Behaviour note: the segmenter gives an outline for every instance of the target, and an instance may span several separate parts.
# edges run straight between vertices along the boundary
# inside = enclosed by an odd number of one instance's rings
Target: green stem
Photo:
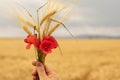
[[[38,50],[37,51],[37,61],[41,62],[43,65],[45,62],[45,61],[46,53],[45,55],[42,51]],[[37,80],[40,80],[40,75],[39,77],[37,73]]]

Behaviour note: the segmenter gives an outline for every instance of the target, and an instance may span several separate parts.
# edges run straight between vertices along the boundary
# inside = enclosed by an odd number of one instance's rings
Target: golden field
[[[53,53],[48,55],[46,59],[46,64],[49,66],[59,75],[60,79],[61,80],[120,80],[120,39],[75,39],[59,39],[58,41],[62,49],[63,55],[63,56],[60,54],[59,49],[54,50]],[[32,80],[32,78],[31,73],[34,68],[31,63],[33,61],[34,61],[36,57],[34,53],[34,49],[32,46],[32,49],[28,50],[25,49],[25,45],[26,45],[23,41],[23,39],[0,39],[0,80]]]

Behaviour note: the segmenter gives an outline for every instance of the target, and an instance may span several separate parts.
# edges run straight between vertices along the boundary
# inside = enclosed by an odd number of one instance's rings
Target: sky
[[[75,1],[77,2],[73,3],[74,5],[70,19],[68,19],[65,23],[65,24],[67,27],[75,37],[78,37],[82,35],[91,35],[112,36],[114,37],[118,36],[120,37],[120,5],[120,0],[77,0]],[[0,34],[0,38],[4,38],[19,37],[24,37],[27,35],[17,24],[15,16],[14,17],[9,6],[11,5],[7,2],[10,1],[10,0],[0,0]],[[19,0],[20,3],[24,6],[34,15],[35,15],[35,12],[38,7],[46,2],[48,0]],[[61,26],[53,35],[54,35],[57,37],[70,37],[70,36],[66,30]],[[12,2],[18,2],[18,0],[12,0],[11,1],[12,4]]]

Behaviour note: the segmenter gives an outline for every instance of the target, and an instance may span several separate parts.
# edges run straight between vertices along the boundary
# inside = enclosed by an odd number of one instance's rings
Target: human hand
[[[47,66],[42,64],[43,63],[41,63],[37,61],[33,61],[32,64],[34,67],[35,65],[35,68],[32,72],[33,80],[37,80],[37,74],[40,78],[40,80],[59,80],[57,74]]]

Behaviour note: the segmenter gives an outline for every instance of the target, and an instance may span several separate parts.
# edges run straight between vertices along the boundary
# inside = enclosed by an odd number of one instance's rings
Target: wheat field
[[[49,54],[46,58],[46,64],[49,66],[59,75],[60,79],[61,80],[120,80],[120,40],[118,39],[58,39],[58,41],[62,49],[63,55],[63,57],[60,53],[59,49],[54,50],[52,54]],[[32,78],[31,73],[34,68],[31,63],[33,61],[36,59],[36,58],[33,46],[32,49],[28,50],[25,49],[26,44],[23,41],[23,39],[0,39],[0,80],[32,80]]]

